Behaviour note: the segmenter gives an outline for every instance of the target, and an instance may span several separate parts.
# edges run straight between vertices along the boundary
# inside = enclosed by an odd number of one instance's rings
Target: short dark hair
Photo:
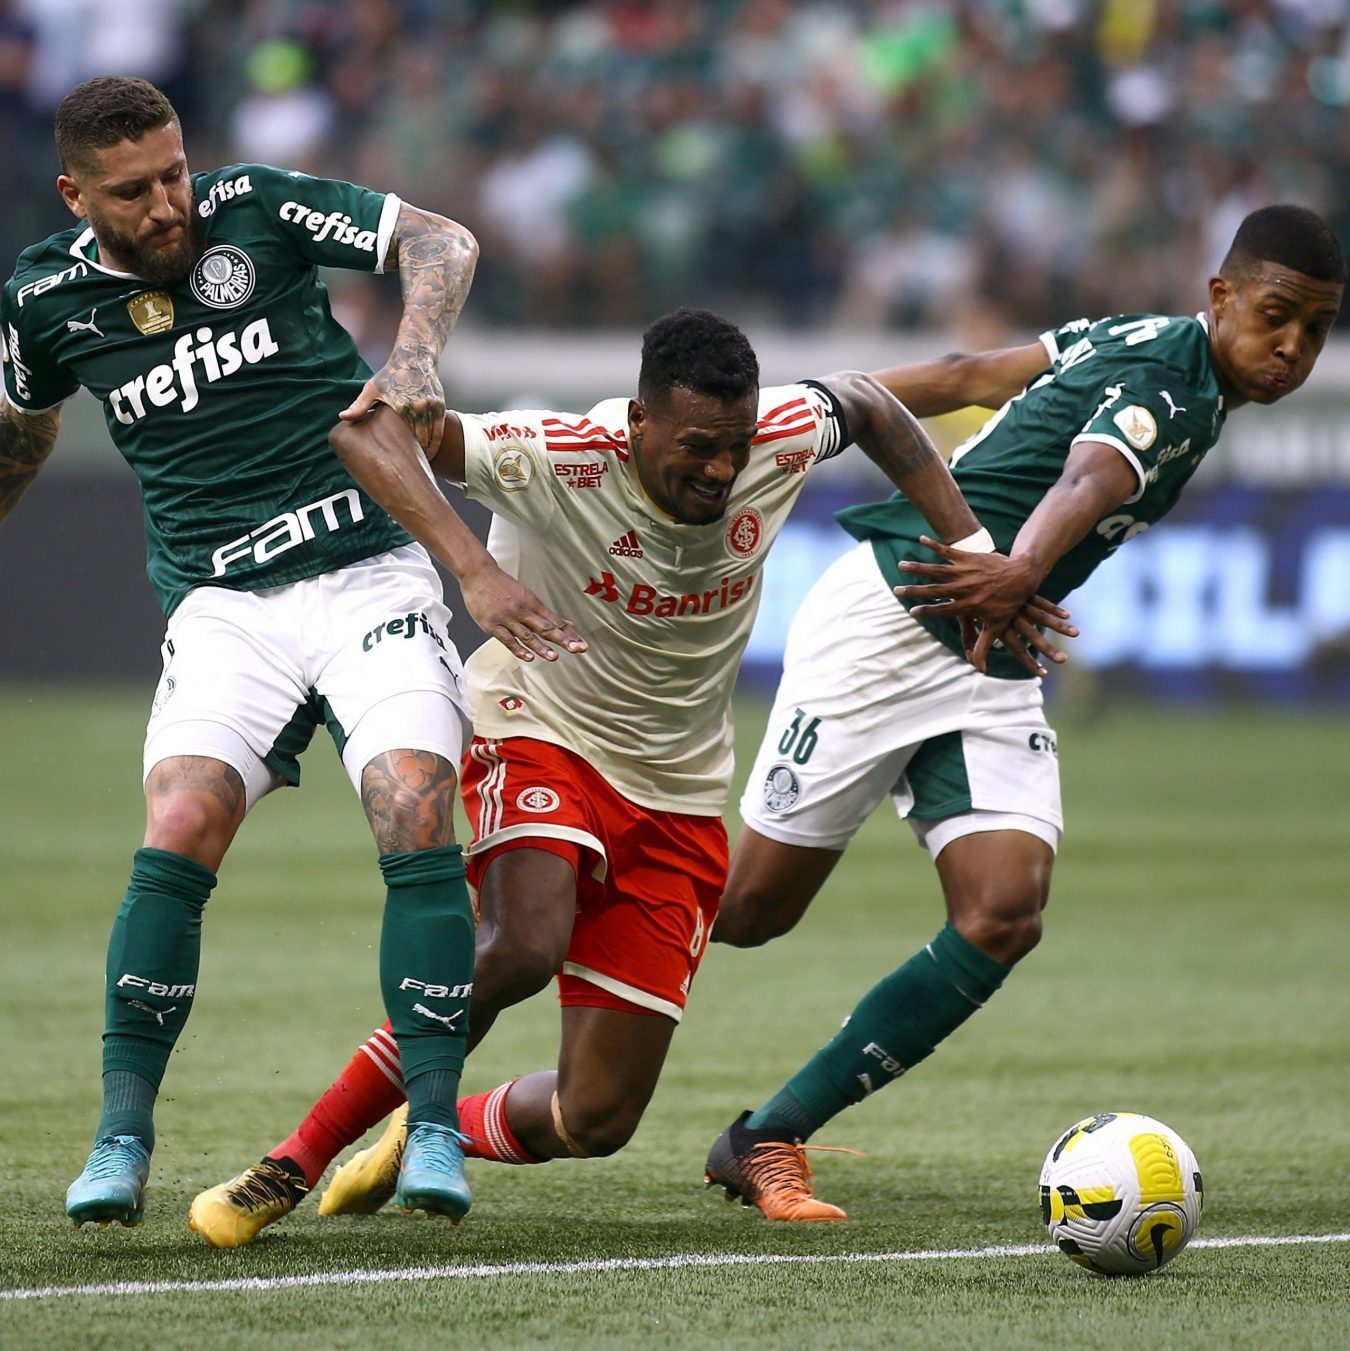
[[[1328,224],[1316,213],[1304,207],[1288,204],[1275,204],[1250,212],[1241,223],[1220,269],[1221,276],[1238,281],[1262,262],[1272,262],[1321,281],[1345,284],[1347,277],[1345,258],[1338,239]]]
[[[147,132],[180,122],[170,101],[156,86],[140,78],[117,76],[100,76],[78,85],[67,94],[57,109],[55,120],[55,138],[63,172],[90,167],[90,151],[107,148],[124,140],[139,141]]]
[[[644,333],[638,387],[639,397],[648,404],[659,401],[677,387],[724,400],[733,400],[758,393],[759,369],[757,358],[746,336],[733,324],[707,309],[681,308],[654,321]]]

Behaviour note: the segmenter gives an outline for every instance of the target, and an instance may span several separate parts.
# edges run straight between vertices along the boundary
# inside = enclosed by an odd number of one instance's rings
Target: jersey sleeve
[[[842,403],[828,386],[814,379],[805,379],[796,384],[761,390],[757,429],[753,444],[773,449],[775,464],[787,474],[803,473],[822,461],[835,457],[851,444],[851,435]]]
[[[1214,400],[1161,367],[1155,370],[1146,367],[1127,370],[1105,384],[1096,410],[1072,441],[1071,446],[1083,441],[1104,442],[1113,446],[1129,461],[1136,475],[1137,489],[1126,501],[1137,502],[1165,465],[1187,451],[1192,440],[1207,445],[1205,438],[1215,411]]]
[[[266,166],[246,166],[263,207],[274,220],[276,230],[302,260],[315,265],[382,273],[402,200],[393,193],[382,193],[341,180],[317,178],[297,171],[287,171]]]
[[[459,414],[464,439],[465,495],[490,507],[499,516],[537,531],[546,529],[557,511],[558,477],[550,471],[546,446],[545,419],[555,415],[535,411],[515,410],[503,413]]]
[[[74,394],[80,387],[79,380],[49,355],[37,329],[36,312],[31,296],[25,306],[16,299],[19,289],[13,280],[4,289],[0,302],[0,358],[3,362],[5,393],[10,402],[21,412],[40,413],[55,407]]]
[[[1055,329],[1047,330],[1039,335],[1039,340],[1047,354],[1048,364],[1053,365],[1078,342],[1082,340],[1082,336],[1095,322],[1087,318],[1078,318]]]

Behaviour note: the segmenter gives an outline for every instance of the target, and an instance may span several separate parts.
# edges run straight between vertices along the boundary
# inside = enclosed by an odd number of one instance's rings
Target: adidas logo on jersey
[[[634,530],[629,530],[626,534],[615,540],[608,549],[610,555],[620,557],[640,558],[644,557],[644,552],[638,540]]]

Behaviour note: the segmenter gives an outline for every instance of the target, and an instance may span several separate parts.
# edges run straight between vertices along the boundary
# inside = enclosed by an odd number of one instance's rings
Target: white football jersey
[[[523,664],[493,639],[466,662],[475,733],[486,738],[529,737],[570,748],[593,766],[624,796],[645,807],[698,815],[722,814],[734,765],[730,705],[736,674],[758,607],[764,559],[814,464],[838,453],[847,443],[846,422],[831,392],[813,382],[761,390],[757,432],[747,466],[736,481],[722,520],[704,525],[677,524],[646,496],[629,450],[626,397],[603,401],[584,416],[535,410],[463,416],[467,494],[495,511],[487,545],[499,564],[576,625],[590,643],[588,653]]]

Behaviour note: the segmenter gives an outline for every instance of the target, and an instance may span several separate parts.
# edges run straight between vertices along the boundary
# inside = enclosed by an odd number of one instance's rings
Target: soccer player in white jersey
[[[959,630],[968,597],[983,608],[992,588],[1033,586],[1057,602],[1130,540],[1165,516],[1240,404],[1271,404],[1298,389],[1311,372],[1339,311],[1347,272],[1341,248],[1327,222],[1303,207],[1273,204],[1244,218],[1199,315],[1123,315],[1073,322],[1026,346],[884,371],[877,377],[920,416],[976,404],[1000,410],[952,456],[953,475],[1010,565],[936,546],[904,495],[840,512],[840,521],[861,543],[824,573],[794,618],[773,711],[741,804],[742,822],[715,937],[741,947],[763,943],[792,929],[820,891],[858,827],[888,795],[935,861],[948,921],[931,941],[865,993],[834,1036],[757,1109],[742,1113],[712,1144],[704,1176],[777,1220],[840,1221],[845,1210],[812,1195],[802,1147],[825,1122],[908,1073],[994,995],[1011,971],[1038,943],[1062,824],[1056,735],[1045,719],[1039,682],[994,645],[996,626],[973,639]]]
[[[928,439],[902,405],[871,378],[854,372],[760,391],[755,353],[737,328],[707,311],[682,310],[655,322],[645,335],[637,398],[608,399],[583,417],[538,411],[449,416],[434,469],[495,510],[488,547],[500,563],[561,613],[573,613],[591,646],[585,662],[524,667],[491,641],[466,662],[476,734],[463,766],[463,794],[474,837],[467,861],[481,907],[469,1042],[481,1040],[500,1011],[558,980],[563,1011],[559,1064],[460,1100],[459,1117],[467,1155],[514,1164],[613,1154],[632,1136],[653,1091],[717,913],[728,859],[722,815],[732,770],[731,694],[754,617],[765,556],[812,468],[855,440],[919,506],[932,530],[957,548],[984,546],[981,528]],[[384,1029],[373,1035],[297,1129],[255,1168],[286,1160],[315,1185],[330,1159],[403,1100],[397,1051]],[[445,546],[449,509],[399,420],[381,410],[362,425],[336,430],[332,441],[355,478],[434,554]],[[381,1141],[340,1170],[322,1200],[321,1214],[373,1210],[391,1196],[404,1130],[397,1115]],[[233,1228],[242,1244],[284,1209],[238,1213]]]
[[[146,826],[108,947],[101,1112],[89,1161],[66,1195],[73,1222],[139,1223],[154,1141],[153,1104],[196,996],[203,912],[220,864],[250,809],[273,788],[300,780],[296,756],[320,721],[330,727],[377,840],[386,898],[380,969],[385,1003],[403,1044],[418,1131],[404,1195],[461,1214],[468,1202],[453,1126],[473,949],[473,916],[451,818],[467,713],[439,579],[424,550],[363,495],[330,452],[326,434],[339,415],[360,416],[377,400],[393,406],[424,445],[439,445],[445,414],[437,360],[471,286],[477,244],[461,226],[380,192],[255,163],[190,174],[177,115],[163,93],[143,80],[104,75],[74,88],[57,110],[58,190],[77,223],[24,250],[0,300],[5,390],[0,400],[0,523],[53,451],[63,402],[83,386],[102,402],[112,441],[136,473],[144,507],[149,575],[167,619],[163,670],[143,747]],[[521,654],[564,646],[564,633],[463,527],[443,556],[460,578],[467,608]],[[318,267],[399,271],[405,304],[390,360],[373,375],[331,313]],[[293,1191],[295,1176],[278,1169],[249,1179],[254,1199]]]

